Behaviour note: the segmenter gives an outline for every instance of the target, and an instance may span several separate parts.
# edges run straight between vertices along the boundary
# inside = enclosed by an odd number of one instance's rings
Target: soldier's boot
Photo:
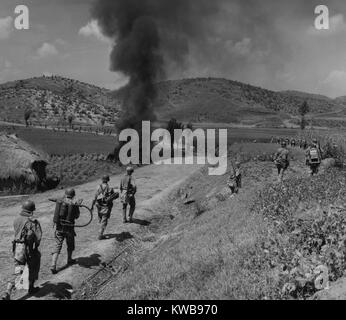
[[[135,209],[134,205],[133,207],[130,207],[129,214],[129,222],[132,223],[133,223],[133,217]]]
[[[34,281],[30,281],[29,286],[28,293],[29,295],[33,295],[39,291],[39,288],[38,288],[34,286]]]
[[[127,223],[128,222],[127,219],[127,208],[123,208],[123,223]]]
[[[76,263],[76,261],[77,260],[73,259],[72,258],[73,251],[69,250],[67,252],[67,265],[70,266]]]
[[[52,258],[51,267],[50,269],[52,274],[57,274],[57,270],[56,267],[59,254],[58,253],[54,253],[53,255],[52,253]]]

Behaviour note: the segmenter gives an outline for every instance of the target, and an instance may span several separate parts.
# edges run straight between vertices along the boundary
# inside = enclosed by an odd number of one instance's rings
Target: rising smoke
[[[123,118],[119,128],[137,128],[143,120],[155,120],[153,105],[157,94],[155,85],[157,81],[165,79],[166,64],[173,63],[180,68],[184,67],[185,58],[189,51],[189,42],[193,39],[203,39],[207,27],[203,23],[207,17],[216,13],[219,9],[220,1],[200,0],[196,1],[192,0],[97,0],[92,9],[92,15],[98,22],[104,35],[114,40],[114,46],[111,53],[111,71],[121,72],[129,77],[129,83],[123,91]]]

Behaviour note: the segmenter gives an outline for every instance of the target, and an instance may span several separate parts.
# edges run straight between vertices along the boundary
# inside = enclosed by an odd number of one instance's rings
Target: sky
[[[346,95],[346,0],[214,0],[217,9],[207,15],[200,16],[196,14],[191,18],[201,31],[200,35],[192,35],[187,40],[188,48],[182,64],[178,65],[172,61],[167,60],[165,66],[167,79],[177,79],[189,77],[222,77],[243,82],[273,90],[296,90],[326,95],[333,98]],[[118,88],[126,83],[127,78],[120,73],[110,71],[110,54],[112,45],[116,39],[107,39],[102,33],[98,23],[92,17],[91,12],[92,0],[21,0],[0,0],[0,83],[12,80],[23,79],[44,74],[57,74],[111,89]],[[15,30],[13,21],[16,16],[13,9],[20,4],[28,5],[30,17],[30,30]],[[318,30],[314,29],[315,7],[320,4],[328,5],[330,17],[330,30]],[[195,0],[195,13],[198,13],[199,0]]]

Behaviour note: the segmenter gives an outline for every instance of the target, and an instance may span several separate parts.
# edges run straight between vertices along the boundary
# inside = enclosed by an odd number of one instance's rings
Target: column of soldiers
[[[38,278],[40,268],[41,256],[39,249],[42,237],[42,229],[40,223],[34,216],[36,208],[34,201],[27,201],[23,203],[21,212],[14,222],[14,237],[12,250],[14,262],[14,273],[7,286],[6,293],[3,295],[2,300],[9,300],[14,289],[19,288],[28,290],[29,296],[34,294],[39,290],[33,285]],[[56,202],[56,206],[53,219],[54,238],[55,244],[52,252],[51,271],[52,274],[58,274],[57,261],[62,249],[63,243],[66,242],[67,252],[67,266],[71,266],[77,262],[72,257],[75,247],[75,239],[76,235],[75,228],[75,222],[80,216],[80,207],[83,200],[75,201],[76,193],[74,189],[67,189],[64,196],[60,199],[49,199]],[[96,205],[99,220],[100,228],[98,239],[101,240],[105,239],[104,233],[111,215],[114,200],[120,195],[109,186],[110,176],[103,176],[101,183],[98,187],[92,203],[91,212]],[[135,196],[137,189],[135,179],[133,175],[134,170],[131,166],[126,169],[126,174],[121,180],[120,189],[124,223],[132,223],[136,205]],[[126,213],[129,206],[129,214]]]
[[[318,174],[320,166],[322,162],[323,151],[317,139],[313,139],[309,145],[305,139],[300,139],[297,141],[294,139],[287,139],[279,138],[277,141],[280,143],[281,147],[279,148],[274,156],[274,162],[278,170],[278,178],[279,182],[282,182],[285,173],[290,165],[290,152],[287,145],[291,145],[293,147],[299,146],[301,149],[305,150],[305,154],[306,164],[310,169],[310,175],[313,176]]]

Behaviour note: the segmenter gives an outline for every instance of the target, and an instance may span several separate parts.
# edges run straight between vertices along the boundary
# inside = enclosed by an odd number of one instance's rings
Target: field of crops
[[[98,179],[104,175],[112,175],[119,174],[123,169],[117,164],[112,162],[106,161],[106,156],[97,154],[75,154],[71,155],[63,155],[51,156],[47,170],[48,175],[57,176],[61,182],[59,186],[62,187],[74,186]]]
[[[264,216],[269,223],[268,233],[264,238],[263,242],[259,243],[256,251],[257,259],[270,268],[278,283],[277,290],[275,294],[276,298],[286,298],[304,299],[309,298],[320,290],[328,287],[330,281],[335,281],[344,276],[346,267],[346,230],[345,226],[346,220],[345,195],[346,177],[345,172],[338,169],[333,169],[316,177],[307,179],[299,177],[289,180],[284,184],[270,185],[261,190],[254,206],[254,211]]]
[[[25,140],[36,148],[45,152],[51,155],[89,154],[108,154],[113,151],[115,144],[114,137],[108,136],[85,133],[79,133],[56,131],[32,128],[18,127],[14,127],[14,130],[11,130],[11,133],[16,133],[20,139]]]

